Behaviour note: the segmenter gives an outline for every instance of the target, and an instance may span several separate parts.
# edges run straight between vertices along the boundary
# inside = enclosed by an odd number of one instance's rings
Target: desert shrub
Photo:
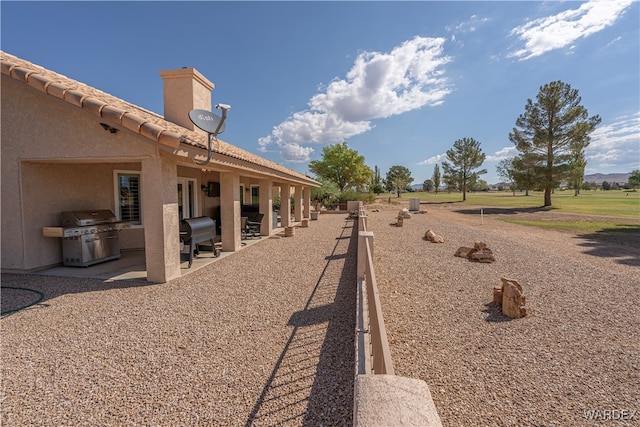
[[[360,192],[353,190],[345,190],[339,194],[338,198],[338,202],[357,201],[361,201],[364,203],[371,203],[375,201],[375,193],[371,192]]]

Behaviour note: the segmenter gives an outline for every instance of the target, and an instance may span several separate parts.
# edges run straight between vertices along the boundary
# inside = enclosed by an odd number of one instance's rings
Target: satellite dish
[[[228,110],[231,108],[228,104],[218,104],[214,107],[222,111],[222,118],[206,110],[198,109],[191,110],[188,115],[191,121],[199,128],[208,133],[208,151],[207,158],[204,162],[194,161],[200,165],[205,165],[210,162],[212,155],[212,137],[217,140],[217,135],[225,131],[225,122]]]
[[[204,131],[215,136],[218,134],[223,133],[226,127],[223,119],[219,116],[213,113],[206,110],[198,109],[194,109],[189,112],[189,117],[192,122],[199,128]]]

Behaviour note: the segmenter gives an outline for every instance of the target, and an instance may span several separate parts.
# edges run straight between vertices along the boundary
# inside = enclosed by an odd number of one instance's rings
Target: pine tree
[[[534,162],[536,171],[542,172],[540,177],[544,190],[544,206],[551,206],[551,194],[561,181],[569,176],[572,153],[581,152],[587,147],[590,141],[589,135],[601,121],[599,116],[588,117],[587,109],[581,105],[581,99],[577,91],[567,84],[560,81],[554,81],[541,87],[534,103],[530,98],[525,105],[525,112],[519,116],[509,138],[523,155],[528,157],[527,163]],[[530,179],[536,180],[537,176]]]
[[[487,172],[486,169],[475,171],[473,170],[480,167],[486,158],[480,147],[480,143],[472,138],[463,138],[454,142],[453,148],[446,152],[447,158],[451,164],[446,161],[442,163],[446,182],[449,184],[458,181],[458,188],[463,192],[463,201],[466,201],[466,194],[467,190],[471,184],[477,181],[479,175]]]

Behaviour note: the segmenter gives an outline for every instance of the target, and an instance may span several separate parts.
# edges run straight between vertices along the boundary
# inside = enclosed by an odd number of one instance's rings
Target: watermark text
[[[584,410],[584,417],[586,420],[595,421],[622,420],[627,421],[634,421],[638,420],[639,413],[635,410],[619,409],[591,409],[587,410]]]

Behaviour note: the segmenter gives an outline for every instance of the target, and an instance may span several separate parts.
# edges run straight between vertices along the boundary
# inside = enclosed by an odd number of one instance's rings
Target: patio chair
[[[250,220],[247,219],[246,224],[246,228],[243,228],[246,230],[245,234],[248,238],[249,233],[253,237],[260,237],[261,224],[264,214],[258,213]]]
[[[241,217],[241,239],[247,239],[248,237],[248,226],[247,228],[248,217]]]

